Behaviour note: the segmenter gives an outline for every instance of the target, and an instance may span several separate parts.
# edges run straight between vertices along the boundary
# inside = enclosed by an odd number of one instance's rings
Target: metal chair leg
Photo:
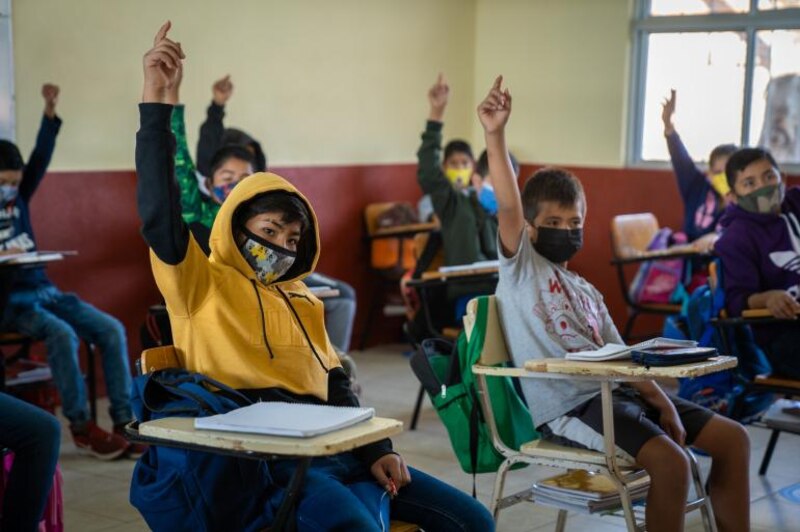
[[[777,441],[781,431],[778,429],[773,429],[772,433],[763,457],[760,466],[758,474],[761,476],[765,475],[769,466]]]
[[[568,512],[562,509],[563,510],[559,510],[558,516],[557,518],[555,532],[564,532],[566,524]]]
[[[492,497],[489,510],[490,509],[496,525],[498,523],[500,508],[499,502],[503,497],[504,486],[506,475],[513,463],[511,460],[506,459],[501,464],[496,472],[495,483],[493,490]]]
[[[87,384],[90,407],[90,415],[92,422],[97,423],[97,385],[96,364],[94,346],[88,342],[84,342],[87,355]]]
[[[420,386],[416,400],[411,422],[410,426],[410,430],[416,430],[417,425],[424,397],[425,391],[423,386]]]
[[[709,532],[717,532],[716,522],[714,513],[710,498],[705,488],[698,464],[695,456],[687,447],[684,451],[689,459],[692,477],[697,498],[703,500],[703,505],[699,507],[703,521],[705,530]]]
[[[632,332],[635,321],[638,316],[638,312],[634,310],[630,310],[630,315],[625,325],[624,332],[622,336],[625,341],[628,342]]]

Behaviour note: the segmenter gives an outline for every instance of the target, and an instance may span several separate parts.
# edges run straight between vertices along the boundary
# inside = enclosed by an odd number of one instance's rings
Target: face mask
[[[283,276],[291,267],[295,263],[296,253],[276,245],[253,234],[244,227],[242,232],[247,236],[247,240],[239,247],[240,252],[256,274],[257,279],[264,284],[270,284]]]
[[[562,263],[569,260],[581,249],[583,241],[583,229],[561,229],[546,227],[537,227],[537,240],[533,245],[534,249],[545,258],[554,263]]]
[[[497,212],[497,202],[495,194],[492,185],[483,185],[478,196],[478,199],[482,207],[490,214],[495,215]]]
[[[445,168],[445,174],[449,181],[454,185],[458,185],[464,187],[469,185],[472,174],[472,169],[468,168],[461,169],[449,168]]]
[[[18,192],[18,187],[11,185],[0,185],[0,204],[4,205],[13,202],[17,198]]]
[[[725,172],[721,172],[709,176],[709,181],[712,187],[720,196],[724,198],[731,190],[728,184]]]
[[[221,186],[217,186],[213,187],[213,193],[216,198],[221,202],[223,202],[235,187],[237,184],[237,182],[232,182]]]
[[[779,185],[771,185],[763,187],[748,194],[743,196],[737,196],[737,202],[740,207],[748,212],[764,214],[779,214],[784,194],[784,184]]]

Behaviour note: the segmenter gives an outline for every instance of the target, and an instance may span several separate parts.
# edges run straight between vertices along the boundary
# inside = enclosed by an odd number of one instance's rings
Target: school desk
[[[432,222],[428,222],[422,223],[411,224],[375,229],[376,230],[367,236],[371,240],[386,238],[407,238],[412,237],[418,233],[429,232],[439,229],[438,223]]]
[[[192,450],[256,460],[272,460],[297,459],[297,466],[270,530],[286,530],[293,527],[293,516],[306,473],[313,458],[334,455],[399,434],[402,430],[402,421],[392,419],[376,417],[364,422],[336,431],[310,438],[295,438],[194,429],[194,418],[176,417],[159,419],[138,424],[132,423],[125,427],[129,440],[151,445]]]

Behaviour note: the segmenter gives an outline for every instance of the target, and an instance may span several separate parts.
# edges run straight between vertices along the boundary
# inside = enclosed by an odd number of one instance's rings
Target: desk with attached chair
[[[488,300],[486,323],[477,323],[477,299],[471,301],[464,321],[466,334],[471,335],[475,327],[483,327],[485,333],[484,346],[479,363],[473,366],[477,381],[482,412],[490,431],[494,447],[505,459],[498,469],[490,509],[497,521],[501,509],[525,501],[532,501],[532,488],[509,496],[503,496],[505,478],[513,464],[522,463],[568,469],[581,469],[599,471],[611,478],[619,492],[623,514],[629,531],[642,530],[644,525],[637,522],[628,486],[640,469],[636,464],[618,457],[614,450],[614,426],[612,414],[612,384],[666,378],[695,377],[736,367],[737,361],[732,357],[716,357],[705,362],[667,367],[649,368],[627,361],[597,362],[581,362],[562,359],[546,359],[529,361],[524,368],[509,367],[510,359],[500,324],[494,296],[486,296]],[[494,377],[574,379],[596,381],[601,389],[605,453],[562,446],[539,439],[523,444],[518,451],[509,447],[501,440],[494,416],[492,402],[487,390],[487,379]],[[687,503],[686,512],[700,509],[706,530],[717,531],[710,500],[706,494],[696,461],[690,450],[685,449],[691,465],[693,482],[697,497]],[[555,530],[563,532],[566,522],[567,510],[560,508]]]

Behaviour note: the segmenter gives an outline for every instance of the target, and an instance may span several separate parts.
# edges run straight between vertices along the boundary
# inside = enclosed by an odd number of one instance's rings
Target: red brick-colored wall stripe
[[[132,359],[138,355],[140,348],[138,331],[148,306],[160,299],[150,273],[147,249],[141,239],[135,201],[136,177],[134,171],[93,171],[89,172],[51,172],[43,182],[32,203],[34,229],[41,249],[77,250],[79,255],[49,266],[49,275],[62,290],[75,292],[88,301],[122,320],[128,332]],[[273,169],[294,183],[312,202],[321,223],[322,252],[318,270],[349,282],[357,289],[359,305],[355,341],[364,323],[375,276],[369,269],[369,253],[364,239],[363,210],[371,202],[404,200],[415,203],[420,196],[413,163],[390,165],[297,167]],[[588,201],[585,246],[571,265],[594,284],[603,294],[617,324],[622,327],[626,313],[614,271],[609,264],[611,256],[609,228],[611,218],[618,213],[654,212],[662,225],[680,228],[683,210],[672,173],[664,170],[614,169],[572,167],[585,186]],[[379,321],[370,343],[399,340],[399,322],[395,319]],[[523,165],[521,182],[538,167],[533,165]],[[654,328],[657,324],[643,320],[642,328]]]

